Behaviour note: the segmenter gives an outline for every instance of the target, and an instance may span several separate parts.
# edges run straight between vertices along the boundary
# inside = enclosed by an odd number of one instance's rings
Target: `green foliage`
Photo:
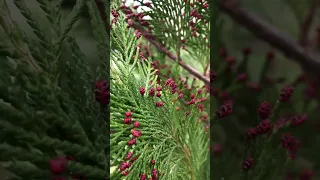
[[[128,28],[123,13],[119,11],[119,16],[117,19],[117,23],[112,25],[111,40],[111,103],[110,107],[111,119],[110,125],[111,137],[110,150],[111,157],[112,179],[137,179],[142,174],[146,174],[149,178],[154,167],[161,174],[160,179],[209,179],[209,140],[201,122],[199,124],[199,116],[205,112],[199,112],[199,109],[194,105],[187,106],[185,101],[189,101],[190,93],[196,93],[196,91],[188,92],[183,92],[186,98],[177,101],[177,94],[171,94],[171,88],[164,85],[168,78],[156,74],[156,73],[150,64],[154,63],[153,58],[163,62],[167,63],[167,58],[160,52],[156,51],[152,51],[152,57],[144,60],[139,57],[139,53],[144,49],[137,47],[144,40],[135,38],[135,32],[132,28]],[[149,89],[162,86],[161,97],[149,97]],[[142,135],[136,138],[136,144],[129,146],[128,141],[135,139],[131,133],[135,130],[141,131]],[[132,124],[124,124],[125,112],[132,112]],[[130,161],[133,163],[126,171],[118,171],[122,164]],[[176,82],[181,72],[173,69],[171,76]],[[141,95],[139,91],[140,87],[144,87],[146,91],[146,95]],[[155,103],[162,101],[165,105],[161,107],[157,107]],[[133,126],[133,122],[140,122],[140,127],[136,128]],[[126,159],[126,157],[129,152],[133,153],[132,159]],[[156,19],[150,22],[156,28],[158,25]],[[207,95],[197,95],[196,98],[207,97]],[[155,160],[155,165],[151,165],[151,160]],[[187,117],[186,113],[187,111],[191,112]],[[122,176],[128,170],[128,175]],[[131,160],[135,157],[139,157],[134,161]],[[180,111],[175,109],[180,106]]]
[[[74,157],[76,161],[68,161],[66,173],[62,176],[77,175],[82,175],[90,179],[106,179],[109,175],[107,169],[109,165],[105,151],[107,144],[105,137],[107,130],[107,115],[106,109],[95,101],[93,86],[96,80],[107,76],[106,66],[103,58],[99,59],[101,63],[100,69],[92,68],[88,65],[88,61],[79,48],[75,39],[69,33],[79,18],[79,14],[91,4],[86,1],[79,0],[65,22],[61,21],[61,14],[59,5],[57,1],[38,0],[40,6],[52,27],[53,31],[45,31],[43,25],[39,24],[35,14],[30,11],[25,1],[19,0],[13,1],[17,6],[36,36],[27,35],[11,18],[6,2],[2,0],[0,17],[1,33],[5,37],[0,47],[1,51],[0,80],[0,110],[2,115],[0,126],[1,132],[0,145],[1,153],[0,160],[2,165],[10,172],[9,179],[45,179],[53,177],[49,168],[49,161],[55,157],[70,156]],[[92,26],[99,28],[97,20],[92,22]],[[70,53],[73,57],[65,59],[65,53]],[[96,13],[96,9],[91,8],[91,14]],[[106,33],[101,31],[99,33]]]
[[[193,2],[193,7],[189,3],[193,1],[175,0],[165,0],[163,1],[152,1],[152,7],[150,11],[146,11],[145,14],[151,18],[152,24],[155,27],[152,34],[156,37],[158,41],[162,43],[171,50],[175,52],[180,57],[183,53],[187,53],[193,61],[187,62],[189,64],[195,61],[195,62],[200,63],[203,70],[208,62],[210,49],[208,48],[210,39],[209,36],[210,32],[209,23],[209,8],[206,8],[202,5],[206,3]],[[202,19],[197,19],[191,15],[191,12],[197,10]],[[193,32],[192,27],[198,30],[197,31],[196,36],[193,35],[194,31]],[[191,27],[190,22],[192,22],[196,25],[192,26]],[[146,6],[141,7],[145,8]],[[186,47],[182,49],[182,47]]]

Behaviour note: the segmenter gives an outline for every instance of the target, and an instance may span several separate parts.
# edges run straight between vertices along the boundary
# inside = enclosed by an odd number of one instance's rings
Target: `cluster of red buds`
[[[204,19],[204,17],[201,13],[205,12],[202,10],[204,9],[208,9],[209,7],[209,3],[205,1],[200,1],[196,2],[190,2],[190,6],[191,8],[189,16],[192,17],[190,21],[189,22],[189,26],[191,30],[192,34],[193,37],[197,37],[199,33],[197,28],[197,24],[201,22],[207,23],[209,22],[208,19]],[[206,40],[206,37],[204,37],[204,40]],[[182,15],[184,16],[184,12]],[[184,46],[183,48],[185,48]],[[185,45],[185,42],[184,43]]]
[[[172,77],[170,78],[165,82],[164,87],[167,87],[171,94],[175,94],[178,93],[178,97],[182,98],[183,93],[182,90],[181,90],[177,88],[181,85],[180,84],[176,84]],[[120,171],[123,172],[123,176],[127,176],[130,172],[128,169],[132,166],[132,163],[139,157],[137,157],[133,160],[131,159],[133,154],[133,152],[131,151],[127,154],[126,159],[120,166]],[[199,89],[198,89],[196,94],[191,94],[190,96],[191,100],[187,102],[188,105],[192,105],[198,103],[197,105],[200,111],[203,111],[204,107],[203,105],[199,103],[204,101],[207,99],[203,98],[195,98],[202,93],[202,88],[201,88]],[[163,91],[163,87],[158,84],[157,83],[156,88],[152,87],[148,90],[148,96],[151,97],[155,97],[160,98],[161,96],[161,92]],[[136,129],[132,129],[131,132],[133,139],[129,140],[128,143],[129,146],[136,144],[136,139],[142,135],[141,131],[140,131]],[[132,122],[132,113],[133,112],[129,111],[125,113],[124,124],[131,124]],[[153,168],[150,179],[155,180],[159,178],[159,173],[156,168]],[[147,90],[143,87],[140,87],[139,92],[140,94],[144,96]],[[164,105],[164,102],[160,101],[156,102],[155,102],[157,107],[160,107]],[[133,122],[134,128],[138,128],[141,124],[137,121]],[[147,179],[147,174],[141,174],[140,177],[141,180]],[[155,160],[151,160],[151,165],[155,164]],[[186,115],[187,115],[191,112],[187,110]],[[205,116],[207,118],[203,118],[205,119],[209,118]]]
[[[155,37],[152,35],[151,34],[153,29],[149,22],[143,18],[147,15],[145,13],[141,12],[138,13],[134,12],[128,7],[124,4],[123,3],[120,7],[121,10],[125,13],[128,25],[127,27],[129,28],[133,27],[133,24],[136,23],[142,26],[142,27],[146,27],[148,30],[147,32],[142,34],[139,30],[136,29],[135,33],[137,39],[141,37],[141,35],[142,35],[147,38],[153,39],[154,41]],[[151,3],[147,2],[145,3],[143,3],[142,6],[146,6],[150,8],[152,8],[152,7]],[[134,9],[138,8],[140,6],[138,5],[133,7],[135,8]]]
[[[243,170],[248,170],[252,168],[254,164],[254,159],[251,157],[249,157],[243,161],[242,166]]]
[[[105,80],[99,80],[101,81],[97,81],[95,85],[95,97],[96,101],[100,103],[101,104],[106,105],[110,103],[110,87],[109,83]]]
[[[263,135],[269,132],[271,128],[272,127],[269,119],[268,119],[261,121],[256,127],[250,128],[248,129],[247,133],[247,137],[248,139],[252,139],[260,135]]]
[[[124,162],[120,165],[120,172],[123,172],[123,175],[126,176],[128,175],[130,171],[125,169],[127,169],[130,168],[133,162],[138,159],[138,156],[134,157],[131,156],[133,156],[133,152],[128,152],[126,156],[126,161]],[[132,139],[127,142],[128,145],[131,146],[135,144],[136,144],[136,139],[142,135],[142,133],[138,128],[140,127],[140,123],[139,121],[135,121],[133,124],[133,129],[131,129],[131,131]],[[125,112],[124,124],[128,124],[128,125],[132,123],[132,112],[130,111],[126,111],[128,112]]]
[[[156,87],[158,88],[151,87],[149,90],[149,91],[148,95],[151,97],[154,97],[156,94],[156,97],[160,98],[162,96],[161,91],[162,91],[162,87],[160,86]],[[155,103],[156,107],[161,107],[165,104],[164,103],[163,101],[159,101]],[[146,91],[144,87],[140,87],[139,91],[142,96],[144,96],[144,95]]]
[[[265,119],[269,117],[271,113],[271,109],[270,105],[267,101],[263,101],[259,106],[258,108],[258,112],[259,116],[263,119]]]
[[[158,180],[161,174],[157,169],[153,167],[152,171],[151,172],[151,178],[148,179],[150,180]],[[140,180],[147,180],[148,175],[144,173],[141,173],[140,176]],[[154,166],[156,162],[153,158],[150,163],[151,166]]]
[[[287,86],[285,87],[281,90],[279,101],[282,102],[287,102],[290,98],[292,94],[294,89],[292,88],[294,87]]]
[[[217,117],[220,118],[226,117],[232,113],[232,104],[225,105],[226,102],[238,102],[241,94],[236,91],[228,91],[234,87],[236,87],[233,83],[237,84],[240,89],[244,86],[239,83],[245,83],[247,88],[261,94],[263,88],[275,83],[282,83],[284,78],[273,79],[266,77],[267,71],[270,67],[272,60],[276,57],[272,51],[266,53],[266,60],[261,73],[259,83],[254,82],[250,82],[250,78],[249,78],[245,67],[247,66],[246,61],[252,53],[252,48],[243,48],[243,61],[238,63],[236,58],[229,55],[225,49],[221,48],[220,51],[220,57],[224,65],[219,67],[218,65],[217,73],[210,73],[210,78],[213,83],[217,82],[217,86],[210,89],[210,94],[220,99],[223,104],[216,112]],[[278,113],[278,109],[272,109],[270,103],[267,101],[262,101],[257,108],[257,112],[262,121],[255,127],[249,128],[246,134],[248,141],[262,135],[267,135],[267,137],[272,137],[271,134],[273,129],[279,129],[289,124],[294,127],[303,124],[307,119],[306,115],[287,116],[280,119],[274,123],[271,123],[270,118],[273,119],[273,115]],[[297,140],[289,134],[283,134],[281,141],[281,146],[287,150],[289,157],[293,159],[296,155],[297,150],[300,144],[298,140]],[[276,106],[277,108],[285,106],[286,102],[288,102],[292,96],[296,84],[292,86],[288,85],[281,89]],[[249,157],[243,161],[243,169],[246,170],[251,169],[254,163],[253,157]],[[309,84],[310,88],[309,93],[312,97],[315,88]],[[233,86],[230,88],[227,86]],[[306,177],[310,177],[307,174]],[[226,83],[223,82],[224,79]]]
[[[284,133],[283,135],[282,133],[281,140],[281,144],[282,148],[286,149],[288,151],[289,155],[290,158],[294,159],[296,157],[296,153],[298,148],[300,145],[300,141],[299,141],[290,134],[288,133]]]
[[[223,118],[231,114],[232,114],[233,110],[233,103],[232,101],[228,101],[226,102],[221,106],[220,107],[216,112],[217,117],[222,118]]]

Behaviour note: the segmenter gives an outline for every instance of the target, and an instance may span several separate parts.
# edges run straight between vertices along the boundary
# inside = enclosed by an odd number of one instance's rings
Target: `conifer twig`
[[[153,39],[148,36],[144,36],[145,38],[159,50],[163,53],[167,55],[171,60],[176,61],[178,60],[178,64],[187,71],[191,74],[203,81],[205,84],[209,84],[210,82],[210,80],[199,72],[193,68],[185,64],[184,64],[183,60],[179,57],[177,57],[167,49],[160,43]],[[133,23],[132,27],[140,32],[141,32],[142,35],[146,35],[149,34],[143,27],[136,23]]]
[[[296,60],[301,66],[305,70],[314,73],[319,74],[320,66],[320,55],[315,53],[310,52],[306,52],[296,41],[296,40],[267,23],[261,18],[254,14],[239,6],[238,3],[229,3],[230,0],[221,0],[217,2],[220,10],[226,14],[235,21],[242,25],[258,37],[275,47],[282,51],[287,57],[292,58],[292,60]]]

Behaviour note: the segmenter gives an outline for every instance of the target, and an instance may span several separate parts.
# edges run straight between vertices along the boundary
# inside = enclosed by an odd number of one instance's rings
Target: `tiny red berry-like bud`
[[[110,87],[106,80],[101,80],[97,82],[96,81],[95,88],[95,97],[96,101],[100,103],[101,104],[102,104],[106,105],[110,103]]]
[[[132,27],[133,23],[134,22],[130,19],[129,18],[127,23],[128,23],[127,27],[130,28],[128,27]]]
[[[188,103],[187,101],[187,105],[191,105],[195,103],[195,99],[191,99]]]
[[[256,129],[257,128],[249,128],[247,131],[247,139],[252,139],[256,137],[258,133]]]
[[[298,140],[290,134],[288,133],[284,133],[281,137],[281,144],[282,148],[283,148],[287,149],[290,153],[295,154],[295,153],[297,149],[300,145],[300,144],[299,140]]]
[[[154,168],[152,171],[151,176],[152,174],[152,179],[156,179],[157,175],[157,170]]]
[[[161,97],[161,93],[158,92],[156,95],[157,97]]]
[[[305,122],[307,120],[307,116],[305,115],[296,115],[298,116],[294,116],[291,120],[291,125],[294,126],[298,126]]]
[[[209,7],[209,3],[205,3],[204,5],[203,3],[203,8],[205,9]]]
[[[140,179],[141,180],[146,180],[147,179],[147,175],[143,174],[141,174]]]
[[[140,91],[139,89],[141,95],[144,95],[145,93],[145,88],[144,87],[140,87]]]
[[[126,160],[132,159],[131,158],[133,154],[133,152],[128,152],[126,156]]]
[[[156,107],[160,107],[164,105],[164,102],[160,101],[161,102],[156,102]]]
[[[138,159],[138,156],[136,156],[129,161],[132,163]]]
[[[205,106],[201,104],[197,104],[197,106],[201,113],[202,111],[203,113],[204,107]]]
[[[174,84],[174,80],[171,78],[170,78],[165,82],[165,86],[172,86]]]
[[[142,135],[141,131],[137,130],[133,130],[135,129],[131,130],[131,134],[135,137],[140,137]]]
[[[125,113],[126,118],[127,117],[129,117],[133,114],[129,111]]]
[[[141,31],[140,33],[137,29],[135,32],[135,36],[137,40],[138,39],[142,36]]]
[[[120,172],[121,172],[130,167],[129,163],[127,162],[123,162],[122,164],[121,162],[120,168]]]
[[[227,103],[223,105],[216,111],[216,113],[217,117],[221,118],[225,117],[229,115],[233,112],[233,107],[232,103]]]
[[[149,96],[154,96],[155,94],[155,90],[152,86],[149,91]]]
[[[186,111],[185,115],[186,113],[186,116],[190,115],[190,111]]]
[[[264,120],[261,122],[260,123],[256,128],[257,131],[259,135],[262,135],[267,133],[271,128],[271,124],[270,120],[266,119],[268,120]]]
[[[54,174],[61,174],[65,172],[66,172],[67,168],[67,166],[68,160],[64,157],[59,157],[49,160],[50,171]]]
[[[118,12],[116,12],[113,8],[111,11],[112,16],[116,18],[119,16]]]
[[[197,94],[201,94],[202,90],[201,87],[199,90],[198,88]]]
[[[254,166],[254,162],[253,158],[249,157],[245,160],[244,160],[242,168],[244,169],[242,170],[247,170],[251,168],[252,168],[253,164]]]
[[[156,91],[162,91],[162,87],[160,86],[159,85],[156,89]]]
[[[265,101],[261,103],[258,108],[258,113],[261,118],[264,119],[268,118],[268,115],[269,117],[271,111],[270,106],[270,104],[266,101]]]
[[[123,174],[123,176],[127,176],[129,173],[129,171],[125,171]]]
[[[154,165],[155,165],[155,160],[151,160],[151,164]]]
[[[124,120],[124,124],[130,124],[132,121],[133,120],[129,117],[125,117]]]
[[[134,125],[135,128],[138,128],[140,126],[140,122],[136,121],[135,121],[133,125]]]
[[[128,145],[131,145],[129,146],[136,144],[136,139],[133,139],[128,141]]]
[[[144,5],[150,8],[152,8],[151,3],[149,2],[145,2]]]
[[[279,97],[280,102],[287,102],[290,98],[292,94],[294,89],[292,88],[294,87],[287,86],[283,88],[280,93],[280,99]]]

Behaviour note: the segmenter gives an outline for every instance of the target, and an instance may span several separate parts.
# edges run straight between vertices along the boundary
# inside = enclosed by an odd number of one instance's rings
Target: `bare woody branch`
[[[305,71],[319,74],[320,70],[320,55],[313,52],[309,52],[299,45],[297,41],[286,34],[278,30],[270,24],[266,23],[263,19],[241,7],[238,3],[229,3],[232,2],[237,2],[233,0],[232,1],[228,0],[221,0],[217,2],[220,10],[226,14],[234,20],[246,28],[255,35],[261,39],[267,42],[274,47],[279,49],[281,51],[288,57],[293,60],[297,61]]]
[[[159,50],[168,56],[171,60],[176,61],[177,61],[179,65],[191,74],[193,75],[204,82],[205,84],[209,84],[210,83],[210,79],[203,75],[195,69],[191,67],[186,64],[184,64],[183,60],[179,57],[177,57],[167,49],[160,43],[147,35],[150,35],[142,26],[136,23],[133,23],[132,27],[140,32],[145,38]]]

